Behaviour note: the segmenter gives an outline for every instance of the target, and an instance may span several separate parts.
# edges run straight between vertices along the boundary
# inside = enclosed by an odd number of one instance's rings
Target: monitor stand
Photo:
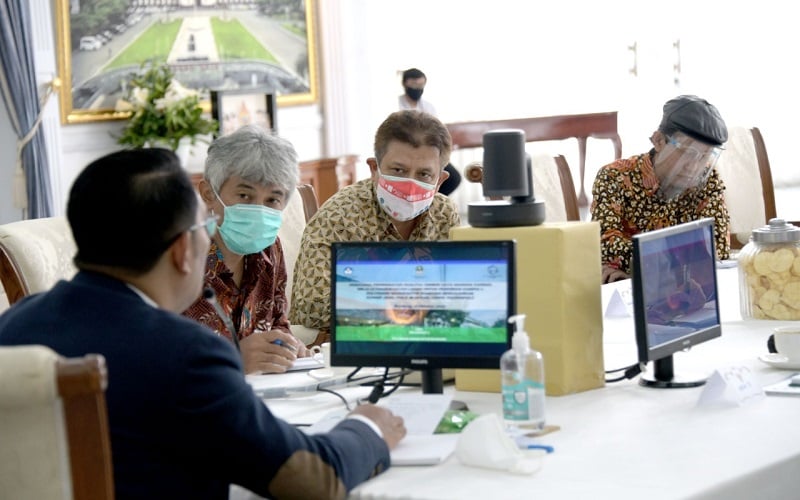
[[[674,372],[672,355],[653,361],[654,368],[652,376],[649,374],[642,374],[639,381],[639,385],[646,387],[659,388],[688,388],[701,386],[706,383],[707,377],[696,374],[675,376]]]
[[[433,368],[431,369],[424,369],[420,370],[421,374],[421,378],[422,394],[443,394],[443,384],[442,369]],[[449,410],[458,411],[467,411],[468,407],[466,403],[459,400],[452,400],[449,406]]]
[[[430,369],[421,369],[421,385],[423,394],[443,394],[443,384],[442,369],[432,368]]]

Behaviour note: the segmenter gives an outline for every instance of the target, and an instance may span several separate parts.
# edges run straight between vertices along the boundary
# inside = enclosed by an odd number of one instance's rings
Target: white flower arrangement
[[[132,113],[122,133],[117,139],[117,143],[140,148],[159,142],[167,144],[173,151],[177,150],[182,138],[189,137],[193,145],[198,135],[211,134],[217,130],[217,121],[202,116],[202,110],[199,103],[201,95],[195,90],[186,88],[176,79],[167,64],[150,67],[142,74],[131,80],[131,85],[125,98],[118,100],[115,111]]]

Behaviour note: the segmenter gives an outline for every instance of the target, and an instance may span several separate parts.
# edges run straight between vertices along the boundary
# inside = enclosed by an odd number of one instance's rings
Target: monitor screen
[[[333,365],[413,368],[423,371],[423,392],[441,392],[441,368],[499,368],[499,357],[509,348],[513,325],[507,323],[509,316],[516,314],[515,287],[515,243],[511,241],[393,241],[389,242],[337,242],[332,244],[331,337],[331,359]]]
[[[653,377],[648,374],[639,379],[642,385],[661,387],[688,387],[700,385],[705,382],[705,377],[675,375],[672,354],[721,335],[717,288],[713,219],[708,218],[639,234],[633,237],[633,266],[632,285],[635,325],[639,362],[653,362]]]

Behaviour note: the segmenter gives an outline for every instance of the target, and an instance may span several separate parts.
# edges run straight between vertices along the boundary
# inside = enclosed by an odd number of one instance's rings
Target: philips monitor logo
[[[411,365],[428,365],[428,363],[429,363],[427,359],[411,359],[410,362]]]

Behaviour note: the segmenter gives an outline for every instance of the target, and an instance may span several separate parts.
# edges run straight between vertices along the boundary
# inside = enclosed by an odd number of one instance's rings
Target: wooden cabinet
[[[321,205],[338,190],[338,183],[336,169],[338,158],[322,158],[313,160],[303,161],[299,163],[300,175],[300,183],[312,185],[317,195],[319,205]]]
[[[313,186],[317,195],[319,205],[321,205],[338,190],[355,182],[356,178],[356,166],[359,156],[350,154],[332,158],[324,158],[299,162],[301,183],[309,184]]]

